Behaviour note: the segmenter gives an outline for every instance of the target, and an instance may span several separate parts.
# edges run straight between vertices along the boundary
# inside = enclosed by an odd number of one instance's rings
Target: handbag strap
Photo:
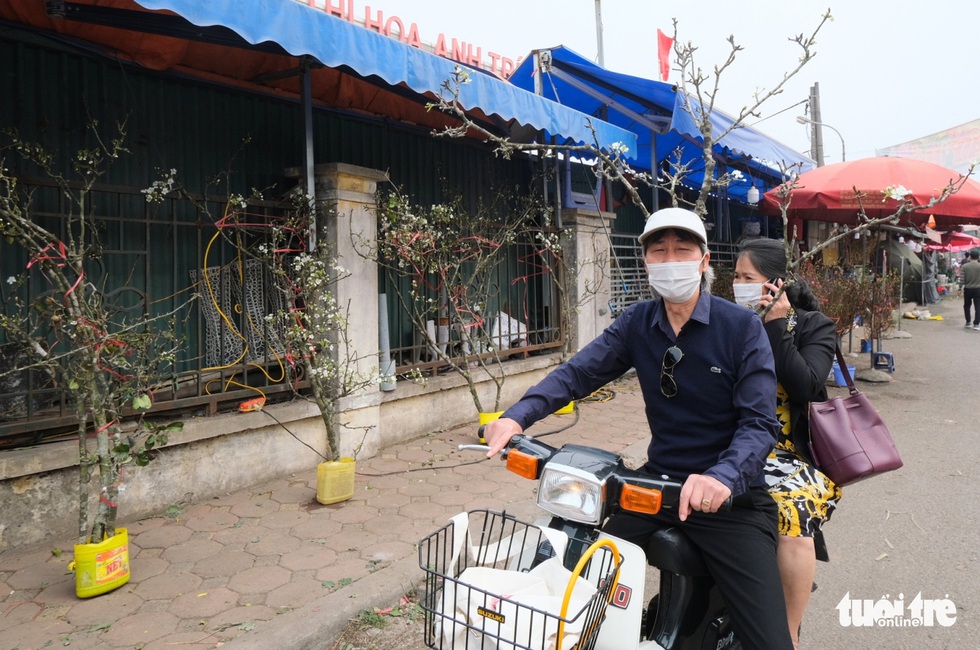
[[[856,388],[851,377],[845,360],[841,351],[839,343],[835,344],[836,351],[836,355],[840,371],[849,389],[850,394],[854,395],[859,392]]]

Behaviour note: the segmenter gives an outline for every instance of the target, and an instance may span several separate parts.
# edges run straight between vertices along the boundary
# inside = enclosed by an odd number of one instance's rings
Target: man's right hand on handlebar
[[[487,453],[487,458],[491,458],[502,450],[508,443],[512,437],[523,433],[523,428],[514,420],[507,418],[501,418],[492,421],[485,425],[484,430],[484,437],[490,449]]]

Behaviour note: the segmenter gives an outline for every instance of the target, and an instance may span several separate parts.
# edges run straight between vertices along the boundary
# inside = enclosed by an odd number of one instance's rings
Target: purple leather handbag
[[[877,411],[864,394],[856,389],[839,346],[836,351],[839,367],[849,389],[849,395],[844,397],[836,396],[824,402],[811,402],[809,412],[810,450],[817,467],[839,486],[845,486],[902,467],[903,463],[890,432]]]

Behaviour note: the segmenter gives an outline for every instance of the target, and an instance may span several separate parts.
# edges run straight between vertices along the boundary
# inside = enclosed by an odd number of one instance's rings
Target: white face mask
[[[682,303],[693,297],[701,282],[700,265],[704,258],[702,255],[701,260],[689,262],[668,262],[652,264],[647,264],[648,278],[651,288],[667,302]]]
[[[733,283],[734,302],[738,305],[754,309],[757,305],[762,295],[763,283]]]

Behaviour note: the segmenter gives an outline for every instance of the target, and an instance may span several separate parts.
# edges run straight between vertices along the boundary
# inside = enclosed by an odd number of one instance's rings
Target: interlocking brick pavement
[[[124,587],[86,600],[75,597],[74,577],[67,569],[74,540],[53,540],[41,550],[0,551],[0,650],[28,650],[47,647],[172,649],[237,648],[328,648],[347,621],[363,608],[388,605],[421,581],[415,544],[458,512],[478,508],[506,509],[520,516],[534,517],[533,484],[507,473],[499,461],[483,461],[480,452],[458,452],[456,444],[475,442],[475,425],[429,435],[382,450],[375,458],[358,460],[355,495],[347,502],[325,506],[315,501],[316,469],[199,503],[187,504],[177,517],[160,516],[124,523],[130,534],[131,579]],[[543,434],[578,421],[576,425],[547,439],[550,444],[585,441],[617,452],[649,436],[638,389],[632,379],[618,383],[613,400],[580,403],[578,415],[551,416],[529,432]],[[65,551],[60,558],[52,554],[54,547]]]

